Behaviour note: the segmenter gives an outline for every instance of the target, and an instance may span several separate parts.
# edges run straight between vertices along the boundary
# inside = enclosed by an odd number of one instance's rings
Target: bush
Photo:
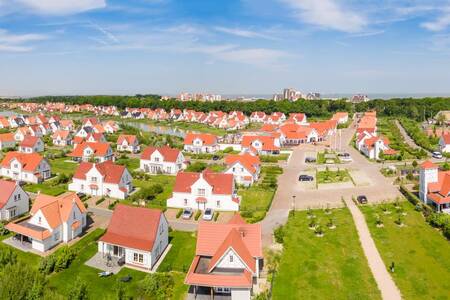
[[[40,261],[39,267],[38,268],[40,272],[46,275],[53,273],[56,261],[54,255],[50,255],[46,257],[43,257]]]
[[[284,242],[284,238],[285,234],[283,226],[282,227],[281,225],[276,228],[275,227],[274,233],[274,237],[276,242],[282,244]]]
[[[183,209],[179,209],[176,215],[176,217],[178,220],[183,212]]]
[[[186,171],[189,172],[201,172],[205,169],[207,168],[207,164],[203,162],[194,162],[186,168]]]
[[[17,260],[17,255],[13,250],[8,247],[6,247],[0,251],[0,267],[3,267],[7,265],[8,264],[15,264]]]
[[[5,224],[0,222],[0,236],[5,236],[9,234],[10,233],[8,229],[5,226]]]
[[[97,205],[98,205],[105,201],[105,198],[103,197],[101,198],[94,203]]]
[[[63,246],[56,254],[56,258],[54,271],[57,272],[61,271],[68,268],[73,260],[75,259],[76,255],[73,249],[68,247],[69,246]]]
[[[220,214],[219,212],[214,212],[213,220],[216,222]]]
[[[89,298],[88,295],[88,291],[87,284],[79,278],[77,278],[77,279],[71,288],[70,288],[67,299],[72,300],[84,300]]]
[[[200,218],[201,214],[201,210],[197,210],[196,214],[195,214],[194,218],[196,221]]]

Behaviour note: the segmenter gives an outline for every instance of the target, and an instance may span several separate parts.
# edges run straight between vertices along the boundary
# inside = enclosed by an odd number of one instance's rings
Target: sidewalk
[[[372,238],[364,217],[364,216],[359,209],[351,199],[346,198],[345,202],[351,213],[357,230],[362,247],[370,268],[380,291],[383,299],[388,300],[398,300],[402,299],[400,292],[386,268],[386,267],[378,251]]]

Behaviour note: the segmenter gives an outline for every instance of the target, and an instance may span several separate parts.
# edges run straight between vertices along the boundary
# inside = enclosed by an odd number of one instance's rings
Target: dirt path
[[[374,277],[383,299],[388,300],[402,300],[400,292],[386,268],[372,238],[364,217],[362,213],[352,200],[348,199],[344,199],[352,215],[359,237],[364,253],[368,261],[368,263]]]

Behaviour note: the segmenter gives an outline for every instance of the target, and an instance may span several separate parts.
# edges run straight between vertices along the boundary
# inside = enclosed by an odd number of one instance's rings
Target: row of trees
[[[286,100],[280,101],[266,100],[262,99],[254,101],[245,102],[233,100],[227,101],[204,102],[196,101],[180,101],[175,99],[161,100],[161,96],[155,95],[117,96],[48,96],[25,99],[11,99],[7,101],[28,101],[41,103],[50,102],[64,102],[70,104],[84,104],[89,103],[95,105],[115,105],[119,108],[132,107],[138,108],[143,107],[155,109],[160,108],[167,110],[174,108],[183,109],[192,109],[205,112],[219,110],[227,112],[235,110],[239,110],[249,115],[254,111],[263,111],[267,113],[278,111],[285,113],[300,112],[306,113],[310,117],[328,117],[333,113],[337,111],[346,111],[350,113],[356,111],[361,112],[371,110],[375,110],[382,116],[405,117],[417,120],[421,120],[435,116],[440,110],[450,110],[450,98],[423,98],[419,99],[411,98],[398,98],[387,100],[379,99],[356,104],[352,104],[345,99],[337,100],[316,100],[312,101],[302,100],[291,102]]]

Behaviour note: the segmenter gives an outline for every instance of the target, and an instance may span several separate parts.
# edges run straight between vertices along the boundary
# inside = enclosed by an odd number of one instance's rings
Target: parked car
[[[315,163],[316,162],[316,158],[310,157],[306,157],[305,159],[305,163]]]
[[[214,216],[213,210],[211,208],[207,208],[204,212],[203,216],[203,220],[210,221],[213,219],[213,214]]]
[[[182,219],[190,219],[192,217],[193,213],[192,208],[185,208],[183,211],[182,215]]]
[[[353,159],[349,156],[342,156],[344,157],[340,157],[340,161],[345,162],[351,162],[352,160]]]
[[[216,155],[215,154],[212,158],[212,160],[216,161],[219,160],[220,157]]]
[[[301,175],[300,175],[298,180],[301,181],[313,181],[314,179],[314,177],[309,175],[303,174]]]
[[[359,195],[357,198],[358,203],[363,204],[367,204],[368,200],[367,202],[367,197],[364,195]]]
[[[79,192],[78,191],[77,195],[79,198],[83,198],[87,195],[85,193]]]
[[[349,157],[350,155],[351,154],[344,152],[346,153],[338,153],[337,156],[340,157]]]
[[[436,151],[432,153],[432,157],[438,159],[444,158],[443,157],[442,153],[441,153],[437,151]]]

